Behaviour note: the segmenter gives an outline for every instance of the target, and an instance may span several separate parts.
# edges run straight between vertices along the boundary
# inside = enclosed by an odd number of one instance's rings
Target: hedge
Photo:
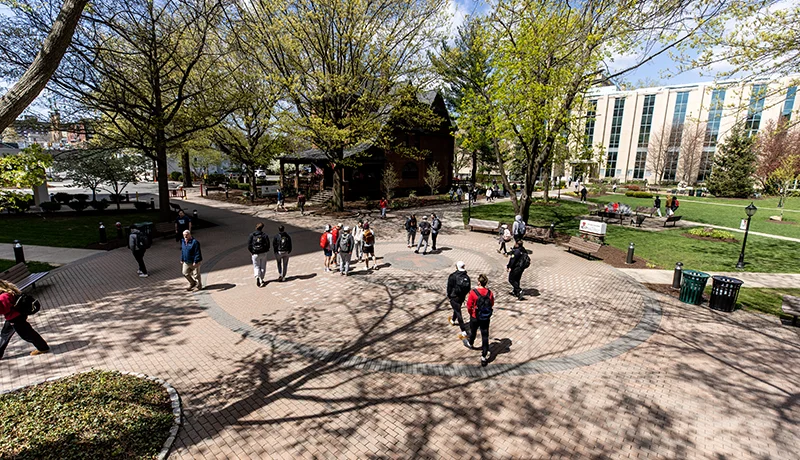
[[[653,198],[654,194],[650,192],[638,191],[633,191],[629,190],[625,192],[626,196],[638,198]]]

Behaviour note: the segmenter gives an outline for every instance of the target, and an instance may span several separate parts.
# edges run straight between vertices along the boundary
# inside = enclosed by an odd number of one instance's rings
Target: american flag
[[[316,165],[314,165],[315,170],[314,173],[316,175],[324,175],[323,170]]]

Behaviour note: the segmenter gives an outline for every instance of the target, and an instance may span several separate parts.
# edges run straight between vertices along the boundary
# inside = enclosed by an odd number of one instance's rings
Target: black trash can
[[[740,288],[743,284],[741,280],[734,278],[718,275],[713,276],[712,288],[709,303],[709,307],[713,309],[727,312],[731,312],[735,309],[736,302]]]
[[[153,240],[155,232],[155,227],[153,222],[138,222],[140,223],[135,223],[130,226],[136,229],[143,233],[147,234],[151,241]]]

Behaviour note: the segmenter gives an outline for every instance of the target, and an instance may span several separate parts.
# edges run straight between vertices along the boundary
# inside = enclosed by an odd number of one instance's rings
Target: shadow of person
[[[510,353],[510,348],[513,343],[511,339],[507,338],[500,339],[495,339],[489,346],[489,357],[488,362],[491,363],[496,359],[497,355],[501,354]]]
[[[306,280],[311,279],[317,276],[317,273],[309,273],[311,274],[289,276],[284,280],[287,281],[302,280]]]
[[[539,290],[534,288],[528,288],[526,289],[522,289],[523,296],[531,296],[536,297],[541,295]]]
[[[91,343],[87,340],[75,340],[53,345],[51,345],[51,352],[57,354],[64,353],[80,349],[86,347]]]
[[[219,284],[214,284],[205,286],[203,287],[203,291],[208,291],[212,290],[223,291],[234,288],[237,284],[227,283],[217,283]]]
[[[391,267],[391,263],[387,262],[379,265],[377,265],[373,268],[376,270]]]

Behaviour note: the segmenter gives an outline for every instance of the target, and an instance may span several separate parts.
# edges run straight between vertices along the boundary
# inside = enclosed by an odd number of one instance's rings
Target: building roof
[[[315,148],[314,148],[303,151],[290,153],[283,156],[283,159],[291,160],[324,161],[328,161],[328,158],[322,150]],[[350,149],[344,150],[344,158],[348,158],[352,156],[367,151],[373,144],[371,143],[363,143]]]

